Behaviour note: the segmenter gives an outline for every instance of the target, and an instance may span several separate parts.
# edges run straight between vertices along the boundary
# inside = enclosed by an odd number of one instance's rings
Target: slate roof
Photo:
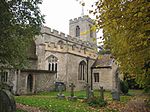
[[[111,58],[111,55],[110,54],[106,54],[104,55],[99,55],[98,57],[92,66],[92,68],[111,68],[112,66],[113,60],[115,59]]]

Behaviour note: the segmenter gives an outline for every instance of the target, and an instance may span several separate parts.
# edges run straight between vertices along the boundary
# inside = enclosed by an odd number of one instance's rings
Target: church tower
[[[94,21],[93,23],[92,19],[87,16],[83,16],[83,17],[76,18],[73,20],[71,19],[69,23],[69,35],[75,38],[79,38],[84,41],[87,41],[91,43],[96,44],[96,30],[95,32],[93,25],[94,27]]]

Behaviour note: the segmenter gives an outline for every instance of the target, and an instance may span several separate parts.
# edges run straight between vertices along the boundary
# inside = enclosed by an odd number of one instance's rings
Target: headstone
[[[111,95],[112,93],[112,98],[113,100],[117,100],[120,101],[120,80],[118,76],[119,72],[118,74],[118,70],[115,75],[115,85],[112,90]]]
[[[100,98],[104,100],[104,90],[102,86],[100,86]]]
[[[16,104],[14,98],[12,94],[9,90],[1,89],[0,92],[0,112],[16,112]]]
[[[85,85],[86,91],[86,98],[89,99],[90,95],[90,85],[88,83]]]
[[[89,97],[92,98],[94,97],[94,91],[92,90],[90,90]]]
[[[72,82],[69,86],[71,89],[71,96],[68,97],[69,100],[77,100],[77,98],[78,97],[74,96],[74,90],[75,86]]]
[[[62,90],[63,92],[66,88],[65,84],[62,82],[55,82],[55,91],[59,92],[57,91],[59,91],[58,88],[59,85],[62,84]]]
[[[120,101],[120,95],[119,91],[112,90],[111,95],[112,93],[112,99],[115,100]]]
[[[59,93],[57,94],[57,98],[62,99],[66,98],[65,97],[63,93],[62,94],[63,89],[63,85],[61,83],[60,85],[59,83],[58,88]]]

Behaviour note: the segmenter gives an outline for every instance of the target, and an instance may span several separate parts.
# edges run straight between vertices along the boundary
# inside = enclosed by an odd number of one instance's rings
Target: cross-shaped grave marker
[[[90,85],[88,83],[85,85],[86,91],[86,96],[88,100],[90,96]]]
[[[75,96],[74,95],[74,91],[75,85],[72,83],[68,86],[71,87],[71,97]]]
[[[100,91],[99,89],[100,94],[100,98],[104,100],[104,90],[102,86],[100,86]]]
[[[71,96],[67,98],[70,100],[77,100],[77,98],[78,97],[74,96],[74,90],[75,86],[72,82],[69,86],[71,89]]]

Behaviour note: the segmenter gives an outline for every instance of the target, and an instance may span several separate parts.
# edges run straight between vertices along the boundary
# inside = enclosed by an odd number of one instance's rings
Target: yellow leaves
[[[96,38],[92,38],[92,39],[95,43],[96,39]]]
[[[144,14],[141,12],[140,12],[138,13],[138,17],[140,17]]]
[[[99,55],[98,58],[100,61],[102,59],[102,55]]]
[[[103,42],[98,42],[98,44],[103,44]]]
[[[94,25],[88,30],[80,33],[80,35],[86,35],[92,32],[96,32],[96,28],[97,29],[95,25]]]
[[[90,30],[83,32],[80,33],[81,37],[82,35],[86,35],[86,34],[90,33]]]
[[[145,45],[143,46],[148,46],[148,42],[146,41],[145,40],[143,44]]]
[[[90,30],[94,32],[95,32],[97,28],[95,27],[97,26],[93,25]]]

